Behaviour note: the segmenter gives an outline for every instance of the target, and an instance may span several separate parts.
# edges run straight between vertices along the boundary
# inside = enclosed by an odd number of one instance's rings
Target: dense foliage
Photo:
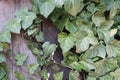
[[[71,70],[69,74],[69,80],[79,80],[79,76],[81,72],[84,72],[84,75],[86,75],[85,80],[119,80],[120,78],[120,43],[119,39],[120,35],[120,0],[30,0],[33,5],[32,6],[32,11],[30,12],[29,13],[28,8],[24,8],[17,11],[15,15],[16,17],[5,24],[5,29],[4,31],[0,33],[0,65],[5,65],[6,58],[2,52],[6,49],[8,45],[6,44],[11,42],[11,33],[15,33],[20,34],[20,30],[24,30],[26,39],[28,40],[28,46],[29,48],[36,57],[38,59],[38,63],[28,65],[29,73],[32,75],[37,68],[40,67],[44,66],[52,62],[53,63],[57,63],[53,61],[53,54],[56,49],[57,45],[53,44],[51,44],[48,42],[44,42],[44,37],[43,39],[44,34],[41,30],[40,28],[40,24],[42,23],[44,17],[51,21],[59,31],[58,37],[58,41],[60,44],[64,58],[60,65],[70,68]],[[18,54],[15,57],[16,61],[16,65],[21,66],[23,65],[25,60],[27,59],[28,55],[24,55]],[[5,80],[7,73],[8,69],[4,67],[0,66],[0,79]],[[55,80],[62,80],[63,74],[63,72],[59,72],[53,75]],[[41,77],[42,77],[46,80],[47,80],[49,76],[45,70],[41,70],[40,73]],[[17,80],[23,80],[24,76],[18,72],[15,72],[16,76],[16,77],[20,78]],[[34,37],[37,42],[37,43],[32,41],[32,37],[33,39]],[[42,44],[41,49],[40,48],[38,43]]]

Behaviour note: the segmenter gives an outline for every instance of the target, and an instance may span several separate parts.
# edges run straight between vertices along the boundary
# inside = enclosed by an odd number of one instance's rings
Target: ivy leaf
[[[7,61],[6,60],[5,56],[4,55],[0,53],[0,63]]]
[[[87,6],[87,10],[91,12],[91,13],[95,13],[93,12],[97,11],[97,8],[95,8],[95,4],[93,3],[91,3],[91,4]]]
[[[53,0],[53,1],[56,6],[56,7],[61,8],[64,3],[65,0]]]
[[[0,80],[4,80],[2,79],[6,76],[7,72],[2,68],[0,68]]]
[[[0,43],[0,51],[3,51],[3,46],[1,42]]]
[[[82,37],[76,41],[76,52],[79,53],[84,51],[88,49],[90,44],[93,44],[94,45],[98,43],[98,42],[96,38],[93,34],[89,34],[86,36]]]
[[[67,21],[65,25],[66,30],[67,30],[71,33],[75,33],[77,30],[79,28],[72,23],[73,22]]]
[[[31,75],[34,74],[35,70],[38,70],[36,69],[40,66],[39,65],[38,63],[33,63],[35,64],[28,64],[28,66],[27,66],[29,70],[29,72]]]
[[[92,16],[92,20],[96,26],[100,26],[102,22],[106,21],[105,20],[104,11],[100,11],[102,10],[98,11]]]
[[[10,43],[11,41],[11,36],[10,32],[6,30],[7,31],[4,31],[0,32],[0,41],[2,42],[6,42]]]
[[[45,42],[42,46],[44,54],[43,53],[43,58],[48,58],[46,57],[50,56],[50,54],[54,53],[57,47],[55,44],[50,44],[49,42]]]
[[[51,14],[55,7],[55,3],[54,5],[51,0],[47,0],[49,1],[45,1],[40,4],[42,5],[39,5],[39,9],[41,14],[46,18]]]
[[[96,78],[94,77],[87,77],[87,80],[96,80]]]
[[[112,20],[107,20],[109,21],[102,22],[101,26],[98,27],[97,31],[99,38],[99,39],[103,39],[106,43],[108,43],[111,36],[111,32],[110,29],[114,23],[114,21]]]
[[[76,16],[78,12],[80,12],[81,7],[83,7],[83,0],[65,0],[64,5],[65,10],[73,16]]]
[[[6,29],[14,33],[18,33],[19,35],[21,28],[21,19],[19,18],[15,18],[6,23],[5,24]]]
[[[17,71],[15,71],[15,75],[17,79],[18,80],[24,80],[25,78],[23,74],[21,74]]]
[[[40,71],[40,75],[43,79],[47,80],[49,78],[48,74],[46,70],[42,70]]]
[[[25,8],[18,10],[15,14],[16,16],[22,20],[22,28],[25,30],[32,25],[33,21],[36,17],[36,14],[32,12],[28,12],[28,8],[26,6]]]
[[[95,73],[99,75],[103,75],[108,72],[112,70],[113,70],[118,67],[117,62],[116,60],[110,59],[105,59],[107,58],[104,59],[94,63],[95,68],[96,66]]]
[[[59,73],[55,73],[53,76],[54,80],[63,80],[63,72],[57,72]]]
[[[114,40],[115,41],[111,42],[111,44],[106,46],[106,50],[108,55],[108,57],[113,57],[120,56],[120,41]]]
[[[82,67],[82,65],[75,61],[75,62],[70,63],[69,66],[74,69],[78,71],[81,71]]]
[[[113,79],[116,80],[120,80],[120,68],[119,68],[114,71],[116,72],[111,72],[110,75],[115,78]]]
[[[114,80],[112,76],[108,75],[106,75],[99,78],[101,80]]]
[[[113,7],[110,11],[110,19],[113,19],[114,17],[117,13],[117,9]]]
[[[95,69],[94,65],[89,63],[85,61],[80,61],[79,64],[81,64],[82,68],[82,69],[87,70],[91,69]]]
[[[65,24],[65,20],[60,21],[62,20],[58,20],[55,22],[55,26],[56,26],[58,30],[62,32],[64,28]]]
[[[98,45],[93,46],[86,51],[85,54],[83,54],[82,58],[84,59],[88,59],[93,58],[97,56],[102,57],[100,58],[105,58],[106,54],[106,51],[105,46],[101,44],[96,44]]]
[[[35,29],[28,29],[27,32],[28,36],[29,36],[37,32],[37,28],[33,28]]]
[[[44,40],[44,33],[43,32],[39,32],[39,34],[34,37],[36,38],[37,42],[43,42]]]
[[[27,58],[28,56],[25,54],[16,54],[15,57],[16,61],[17,60],[16,64],[20,66],[22,65]]]
[[[113,1],[115,0],[107,0],[105,1],[106,5],[106,10],[109,10],[113,8],[120,9],[120,4],[119,6],[120,2],[119,0]]]
[[[76,39],[75,38],[72,34],[67,35],[66,33],[61,33],[59,34],[58,35],[58,41],[60,44],[61,49],[62,48],[63,53],[64,53],[70,50],[74,45]]]
[[[79,72],[75,71],[70,71],[69,76],[69,80],[79,80]]]

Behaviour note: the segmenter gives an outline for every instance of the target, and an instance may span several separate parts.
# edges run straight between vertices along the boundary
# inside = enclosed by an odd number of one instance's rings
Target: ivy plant
[[[58,29],[59,33],[57,39],[59,43],[62,50],[63,58],[63,60],[58,64],[64,67],[68,67],[70,70],[69,76],[68,80],[77,80],[81,77],[78,77],[84,75],[86,76],[82,79],[89,80],[119,80],[120,67],[119,63],[120,63],[120,30],[120,0],[30,0],[31,4],[32,2],[32,8],[30,12],[26,7],[21,9],[17,11],[15,15],[16,17],[10,21],[6,22],[4,31],[0,32],[0,51],[3,52],[3,43],[11,43],[11,33],[15,33],[20,34],[21,30],[25,31],[24,32],[25,37],[28,43],[28,47],[36,57],[38,61],[38,63],[30,64],[28,65],[29,73],[32,75],[39,68],[41,68],[51,63],[58,63],[54,61],[52,57],[53,57],[54,53],[55,52],[58,45],[49,43],[44,41],[44,32],[40,29],[41,27],[42,22],[45,18],[48,20]],[[16,55],[15,59],[17,60],[17,65],[22,65],[23,63],[27,58],[26,56]],[[63,76],[63,72],[58,72],[53,75],[54,80],[62,80]],[[6,61],[5,57],[4,56],[2,52],[0,55],[0,64]],[[41,70],[40,74],[43,78],[47,79],[49,76],[46,77],[47,71],[43,72]]]

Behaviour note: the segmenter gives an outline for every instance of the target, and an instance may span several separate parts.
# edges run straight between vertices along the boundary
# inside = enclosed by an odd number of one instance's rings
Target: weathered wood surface
[[[26,42],[26,40],[24,38],[22,33],[20,34],[12,34],[12,37],[11,42],[13,42],[9,45],[11,45],[12,53],[10,57],[10,60],[12,61],[8,61],[9,66],[10,64],[10,68],[9,79],[12,80],[17,80],[15,77],[14,71],[16,71],[16,70],[25,75],[25,80],[29,80],[31,77],[36,80],[41,80],[39,76],[37,75],[39,74],[33,75],[35,76],[30,76],[27,71],[29,70],[26,69],[26,65],[29,64],[36,63],[37,61],[35,57],[27,47]],[[0,31],[4,30],[4,28],[3,24],[9,20],[15,17],[15,13],[17,9],[18,10],[23,7],[29,7],[30,9],[31,5],[30,2],[27,0],[0,0]],[[15,54],[18,54],[16,53],[27,54],[29,56],[27,60],[23,66],[21,67],[17,67],[14,65],[13,64],[15,63],[15,59],[14,58]]]
[[[15,54],[19,53],[28,54],[29,56],[27,60],[23,66],[19,68],[10,63],[10,61],[8,61],[9,66],[10,64],[10,68],[9,79],[12,80],[16,80],[14,73],[15,69],[16,70],[20,72],[25,75],[25,80],[29,80],[30,78],[34,78],[34,80],[41,80],[38,74],[36,72],[36,75],[31,76],[28,74],[29,73],[23,70],[27,70],[26,67],[26,65],[30,63],[34,63],[38,61],[36,60],[34,55],[32,55],[31,51],[27,48],[26,43],[26,41],[23,36],[23,33],[20,34],[12,34],[12,41],[11,45],[12,53],[10,57],[10,58],[12,61],[12,63],[16,63],[15,62],[14,58]],[[15,17],[15,15],[14,15],[16,11],[17,10],[23,7],[24,7],[28,6],[27,7],[31,8],[31,3],[30,5],[29,0],[0,0],[0,30],[1,32],[4,28],[3,24],[7,21]],[[50,41],[50,43],[53,43],[58,44],[57,39],[57,34],[59,33],[55,27],[50,23],[52,22],[50,22],[45,19],[44,20],[42,26],[43,31],[45,34],[45,41]],[[53,73],[60,71],[63,71],[64,72],[64,76],[63,80],[68,80],[68,76],[69,70],[68,68],[64,68],[59,65],[58,66],[58,71],[56,71],[53,69],[51,68],[55,65],[53,64],[54,65],[48,65],[50,66],[43,68],[48,70],[47,71],[50,73],[50,76],[49,80],[53,80],[53,76],[52,78]],[[59,63],[60,63],[60,62],[63,58],[61,51],[61,50],[58,46],[57,50],[54,55],[54,60]]]

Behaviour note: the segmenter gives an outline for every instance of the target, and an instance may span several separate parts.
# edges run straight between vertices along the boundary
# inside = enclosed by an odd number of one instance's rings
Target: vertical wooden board
[[[10,66],[9,80],[16,80],[15,76],[14,71],[16,71],[16,70],[23,74],[24,74],[25,78],[25,80],[29,80],[31,77],[35,80],[41,80],[38,74],[32,76],[28,74],[29,73],[23,70],[27,70],[28,71],[26,68],[27,64],[36,63],[37,61],[35,57],[27,47],[26,41],[23,36],[23,34],[12,34],[12,41],[11,45],[12,53],[10,57],[10,59],[12,63],[16,63],[15,62],[14,56],[18,53],[22,53],[21,54],[23,53],[28,55],[29,56],[27,60],[23,66],[21,67],[17,67],[14,65],[10,63],[9,63],[10,61],[8,61],[8,63]],[[15,17],[15,15],[14,15],[17,9],[18,11],[19,9],[25,7],[29,7],[30,9],[31,5],[29,1],[30,0],[0,0],[0,30],[1,32],[4,28],[3,24],[7,21]]]
[[[59,45],[58,41],[57,39],[59,31],[56,29],[54,25],[52,25],[52,24],[49,20],[43,19],[43,26],[42,24],[43,31],[45,35],[45,41],[50,41],[48,42],[53,43]],[[55,64],[53,64],[48,66],[44,69],[48,69],[47,70],[50,74],[49,80],[53,80],[53,74],[60,71],[63,72],[63,80],[68,80],[69,73],[70,69],[68,68],[63,67],[59,65],[58,66],[59,70],[58,68],[58,71],[57,71],[52,68]],[[54,54],[54,59],[53,57],[54,61],[56,61],[58,63],[60,63],[63,59],[62,50],[61,52],[60,46],[58,46],[58,47],[55,53]]]

